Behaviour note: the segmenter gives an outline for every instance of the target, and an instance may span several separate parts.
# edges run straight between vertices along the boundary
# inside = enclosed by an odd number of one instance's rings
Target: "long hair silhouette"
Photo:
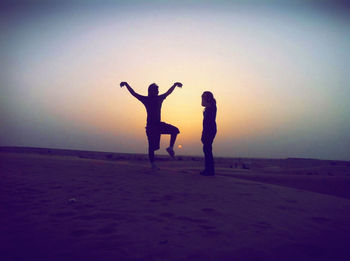
[[[214,104],[216,107],[216,101],[213,95],[210,91],[205,91],[204,93],[203,91],[203,96],[205,96],[208,100],[208,102],[211,103],[209,104],[213,106]]]

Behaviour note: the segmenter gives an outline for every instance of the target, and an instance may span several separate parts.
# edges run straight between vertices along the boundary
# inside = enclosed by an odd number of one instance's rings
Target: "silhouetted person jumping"
[[[146,132],[148,140],[149,147],[148,148],[148,153],[150,162],[153,169],[158,169],[154,162],[154,152],[160,148],[160,138],[161,134],[170,134],[170,146],[166,149],[170,156],[174,158],[175,153],[173,149],[176,138],[179,132],[178,128],[174,126],[161,121],[161,107],[164,100],[167,96],[171,94],[176,87],[182,87],[182,84],[178,82],[174,83],[172,87],[165,93],[159,96],[158,85],[152,83],[148,88],[148,96],[144,96],[137,93],[131,88],[127,82],[121,82],[120,85],[121,87],[126,86],[129,92],[136,98],[143,103],[146,109],[147,113],[147,119]]]
[[[205,167],[204,171],[200,172],[201,175],[207,176],[211,176],[215,175],[214,163],[212,151],[212,144],[217,132],[216,119],[216,111],[217,113],[216,101],[212,93],[206,90],[202,95],[202,100],[201,105],[205,108],[203,114],[203,129],[202,133],[201,140],[203,144],[203,150],[205,157]]]

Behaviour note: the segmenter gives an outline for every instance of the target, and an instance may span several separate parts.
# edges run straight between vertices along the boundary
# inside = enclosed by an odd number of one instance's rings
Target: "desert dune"
[[[262,159],[216,158],[217,176],[205,177],[199,175],[204,160],[200,157],[178,156],[176,161],[163,156],[158,156],[159,170],[151,170],[146,155],[30,148],[1,147],[0,152],[0,252],[1,260],[350,260],[350,162],[303,159]]]

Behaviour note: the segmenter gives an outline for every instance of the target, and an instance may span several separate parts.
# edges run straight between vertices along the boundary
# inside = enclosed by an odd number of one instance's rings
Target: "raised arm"
[[[135,92],[130,86],[127,82],[121,82],[120,85],[121,89],[123,86],[126,86],[131,95],[132,95],[136,98],[139,99],[143,97],[143,96]]]
[[[169,95],[174,91],[175,87],[177,87],[177,86],[181,88],[182,86],[183,85],[179,82],[175,82],[172,87],[170,87],[168,91],[161,96],[163,96],[167,97]]]

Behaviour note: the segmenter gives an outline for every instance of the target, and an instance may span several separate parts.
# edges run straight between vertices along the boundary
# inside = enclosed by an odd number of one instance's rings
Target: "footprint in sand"
[[[163,198],[164,200],[169,201],[174,199],[174,196],[170,195],[164,195]]]
[[[100,234],[111,234],[115,232],[116,230],[116,228],[114,228],[118,225],[116,223],[112,223],[112,224],[107,225],[97,230],[97,233]]]
[[[144,219],[150,221],[163,222],[164,220],[155,216],[150,215],[147,215],[143,216]]]
[[[70,233],[71,236],[78,237],[86,236],[87,235],[92,234],[92,232],[88,230],[81,229],[79,230],[75,230]]]
[[[256,228],[263,229],[268,229],[272,227],[271,224],[264,222],[258,222],[252,225],[252,226]]]
[[[210,236],[212,237],[213,236],[220,236],[222,233],[218,231],[207,231],[206,233]]]
[[[94,205],[88,204],[84,204],[86,205],[79,205],[74,208],[80,210],[85,209],[93,209],[97,207]]]
[[[56,185],[55,186],[51,186],[50,189],[61,189],[62,187],[63,186]]]
[[[188,221],[194,223],[207,223],[207,220],[203,219],[193,218],[184,216],[180,216],[180,217],[175,218],[182,221]]]
[[[201,210],[206,213],[211,213],[217,210],[214,209],[212,208],[202,208]]]
[[[285,202],[292,203],[298,203],[298,201],[296,200],[288,199],[284,201],[287,201]]]
[[[278,205],[276,208],[282,210],[284,210],[289,211],[287,210],[292,210],[293,208],[286,206],[282,205]]]
[[[159,216],[163,217],[170,218],[174,216],[174,214],[169,212],[162,212],[164,213],[160,213]]]
[[[66,217],[70,217],[76,214],[73,212],[61,212],[59,213],[51,214],[52,217],[59,217],[57,218]]]
[[[240,193],[235,193],[236,195],[241,196],[250,196],[253,194],[251,193],[247,193],[244,192]]]
[[[311,217],[311,220],[317,223],[322,224],[330,221],[331,220],[323,217]]]
[[[75,219],[86,220],[95,220],[108,219],[112,219],[119,218],[119,216],[117,214],[113,213],[94,213],[96,214],[87,215],[83,215],[76,217],[75,218]]]
[[[199,227],[204,229],[207,230],[212,230],[217,228],[215,226],[203,225],[199,225]]]
[[[210,216],[214,216],[218,217],[218,216],[222,215],[221,212],[220,212],[213,208],[202,208],[201,211],[204,212],[205,215]]]
[[[155,199],[150,199],[149,201],[153,203],[157,203],[162,201],[163,200]]]

